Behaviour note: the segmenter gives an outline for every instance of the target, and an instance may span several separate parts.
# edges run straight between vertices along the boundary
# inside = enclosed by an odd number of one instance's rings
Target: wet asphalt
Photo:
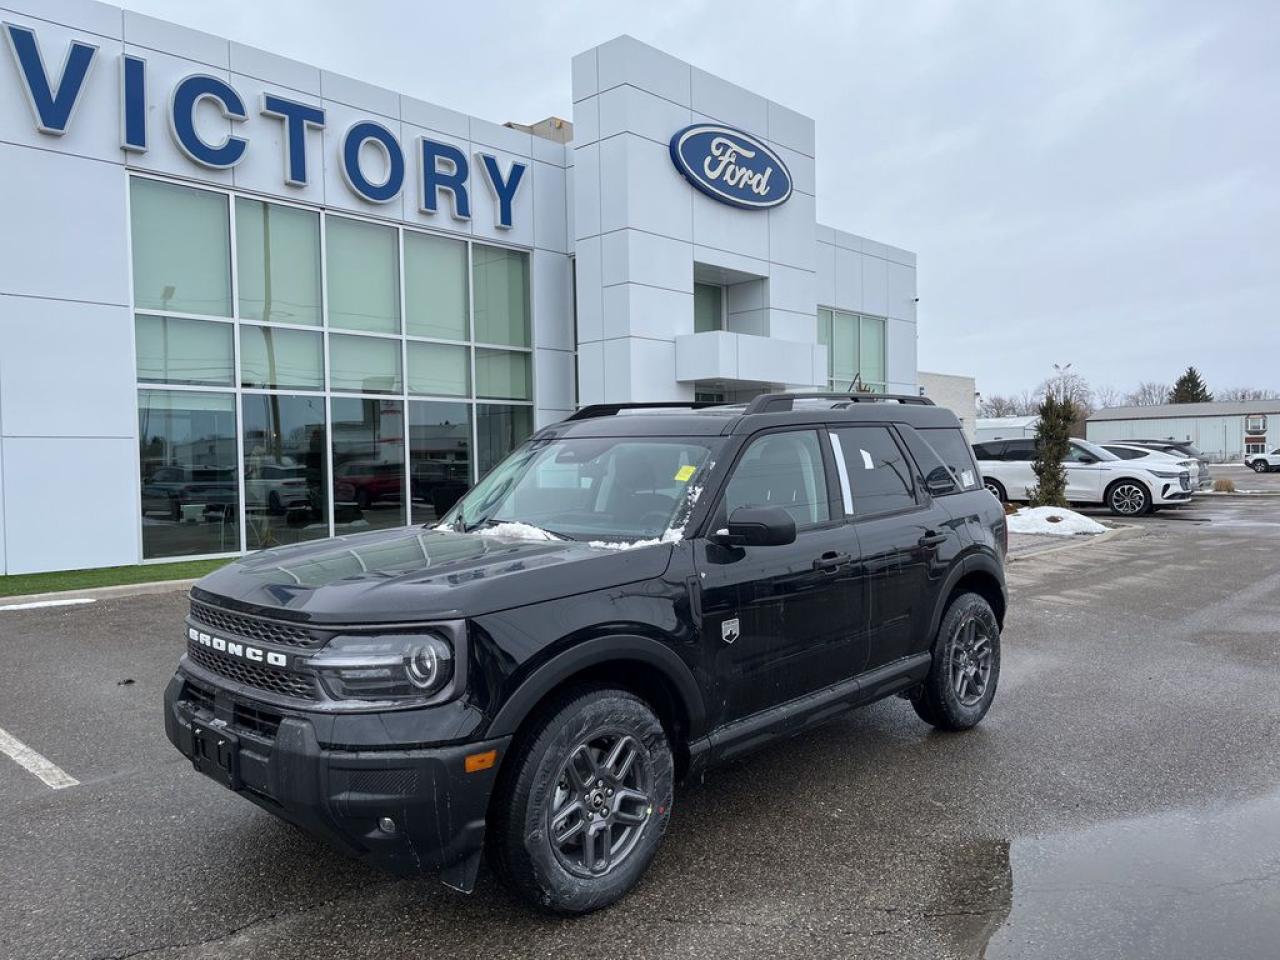
[[[393,880],[352,862],[196,774],[163,738],[160,699],[181,647],[182,594],[105,600],[80,608],[0,612],[0,725],[82,782],[55,792],[0,755],[0,958],[460,957],[752,957],[1275,958],[1280,940],[1280,498],[1219,498],[1138,521],[1121,536],[1011,562],[1012,605],[1004,640],[1004,671],[993,711],[978,729],[959,736],[933,733],[899,700],[885,701],[737,763],[678,796],[670,833],[647,879],[611,910],[577,920],[544,918],[508,896],[486,872],[472,897],[454,894],[432,881]]]

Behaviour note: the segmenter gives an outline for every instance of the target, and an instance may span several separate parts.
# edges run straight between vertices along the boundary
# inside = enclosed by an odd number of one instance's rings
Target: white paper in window
[[[874,470],[874,463],[871,455],[866,449],[860,449],[861,454],[865,469],[870,470]]]

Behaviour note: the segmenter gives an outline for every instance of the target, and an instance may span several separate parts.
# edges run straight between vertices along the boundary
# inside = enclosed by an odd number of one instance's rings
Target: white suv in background
[[[1190,471],[1174,461],[1164,462],[1126,461],[1085,440],[1071,439],[1069,456],[1064,463],[1067,479],[1066,495],[1069,502],[1083,504],[1105,504],[1115,515],[1138,516],[1160,507],[1186,503],[1193,496]],[[1035,441],[1031,439],[1012,439],[975,444],[974,451],[985,487],[1002,501],[1027,501],[1037,481],[1032,467],[1035,456]]]
[[[1259,473],[1265,473],[1275,470],[1280,470],[1280,447],[1268,453],[1258,453],[1246,455],[1244,462],[1250,468]]]

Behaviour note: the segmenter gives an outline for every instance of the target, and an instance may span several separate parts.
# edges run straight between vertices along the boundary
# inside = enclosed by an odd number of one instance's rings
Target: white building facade
[[[0,575],[232,554],[290,542],[435,519],[461,491],[534,430],[587,403],[742,398],[767,389],[862,388],[916,393],[915,255],[816,223],[814,121],[625,36],[572,58],[573,119],[516,130],[237,43],[87,0],[0,0],[0,210]]]
[[[1280,400],[1256,400],[1154,405],[1148,406],[1107,408],[1096,412],[1085,422],[1088,439],[1099,442],[1138,439],[1190,442],[1210,460],[1216,462],[1236,462],[1251,454],[1270,452],[1280,446]]]

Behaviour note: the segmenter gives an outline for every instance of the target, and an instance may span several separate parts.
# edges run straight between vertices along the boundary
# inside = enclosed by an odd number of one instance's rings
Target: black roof
[[[599,404],[585,407],[565,420],[539,430],[537,437],[564,436],[602,437],[609,436],[709,436],[751,432],[769,426],[806,423],[897,422],[920,428],[949,427],[959,429],[959,422],[953,412],[923,397],[876,394],[797,394],[776,393],[759,396],[748,403],[700,403]]]

